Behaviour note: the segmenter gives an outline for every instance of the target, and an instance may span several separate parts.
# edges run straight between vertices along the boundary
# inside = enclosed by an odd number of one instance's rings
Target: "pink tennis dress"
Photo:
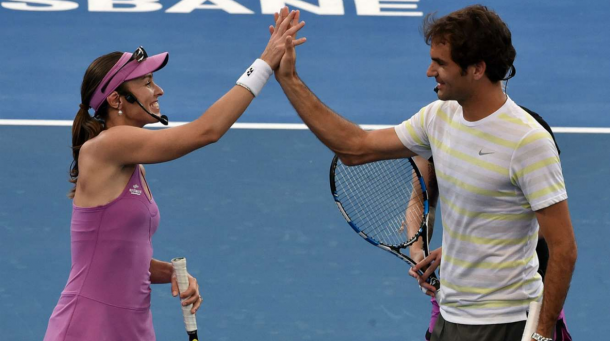
[[[155,340],[155,336],[150,308],[150,275],[149,268],[153,253],[151,238],[158,227],[160,216],[157,206],[153,199],[149,200],[142,185],[144,181],[138,164],[121,196],[106,205],[88,208],[73,206],[71,226],[71,242],[72,266],[68,281],[50,318],[44,341],[93,340],[147,340]]]

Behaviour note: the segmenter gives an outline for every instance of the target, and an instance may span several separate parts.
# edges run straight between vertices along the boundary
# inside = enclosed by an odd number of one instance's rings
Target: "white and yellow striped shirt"
[[[528,114],[509,98],[501,108],[490,116],[475,122],[465,121],[460,104],[454,101],[436,101],[425,107],[410,119],[395,127],[400,140],[407,148],[427,158],[433,155],[442,208],[443,234],[443,251],[441,267],[441,290],[437,296],[443,317],[449,322],[474,325],[508,323],[525,320],[529,302],[540,298],[543,288],[541,277],[537,274],[538,262],[535,251],[538,235],[538,225],[534,211],[550,206],[567,198],[558,152],[549,133]]]

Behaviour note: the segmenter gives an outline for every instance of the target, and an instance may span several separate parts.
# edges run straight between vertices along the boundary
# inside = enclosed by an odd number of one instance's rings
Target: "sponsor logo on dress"
[[[130,189],[130,193],[133,195],[138,195],[139,197],[142,193],[142,190],[138,190],[139,186],[137,184],[132,186],[134,187]]]

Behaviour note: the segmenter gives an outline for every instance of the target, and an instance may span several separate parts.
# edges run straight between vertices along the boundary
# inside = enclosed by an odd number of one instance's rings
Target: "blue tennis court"
[[[264,50],[272,15],[263,13],[271,6],[286,3],[301,9],[308,43],[298,48],[299,74],[322,100],[345,117],[362,124],[391,125],[402,121],[434,99],[434,81],[424,77],[430,56],[418,30],[423,14],[438,11],[441,15],[471,3],[464,1],[392,2],[416,7],[378,7],[363,7],[362,1],[199,1],[200,8],[186,14],[169,11],[189,10],[184,1],[150,2],[162,7],[146,12],[120,12],[116,9],[145,8],[97,1],[50,1],[46,2],[2,1],[0,9],[3,49],[0,58],[0,144],[0,257],[5,263],[0,269],[0,340],[40,340],[70,270],[70,200],[66,198],[71,151],[70,128],[61,122],[72,119],[78,110],[80,84],[85,68],[97,56],[114,50],[131,51],[141,44],[151,53],[170,51],[170,63],[154,77],[166,92],[160,101],[163,112],[176,122],[191,121],[230,88],[241,73]],[[198,314],[200,337],[205,340],[422,340],[429,317],[429,300],[419,292],[404,263],[365,243],[353,233],[336,209],[328,185],[328,171],[332,155],[308,130],[272,129],[232,129],[221,141],[169,164],[147,165],[147,179],[162,214],[161,225],[153,240],[156,259],[166,260],[186,255],[190,270],[203,286],[204,304]],[[605,22],[610,3],[589,1],[517,1],[486,1],[510,26],[517,51],[517,76],[509,82],[509,94],[515,101],[539,112],[557,131],[573,222],[579,247],[579,259],[565,307],[569,329],[576,340],[610,334],[610,327],[604,320],[610,304],[609,257],[610,198],[603,189],[610,187],[608,147],[610,143],[610,92],[604,84],[610,77],[610,62],[606,59],[610,38]],[[239,121],[243,124],[301,123],[277,84],[272,80]],[[171,297],[169,285],[153,286],[152,310],[158,340],[182,340],[186,337],[177,299]],[[11,120],[50,120],[61,126],[25,125]],[[440,246],[438,221],[433,246]],[[390,1],[368,1],[381,5]]]

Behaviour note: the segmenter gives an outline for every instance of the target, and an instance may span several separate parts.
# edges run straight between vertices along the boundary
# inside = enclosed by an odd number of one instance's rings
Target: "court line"
[[[304,124],[280,123],[235,123],[232,127],[232,129],[287,130],[308,130],[307,126]],[[72,126],[72,120],[31,120],[9,119],[0,119],[0,126]],[[584,127],[552,127],[553,133],[570,133],[593,134],[610,134],[610,128]],[[360,127],[367,130],[374,130],[393,127],[395,125],[374,125],[364,124]],[[189,122],[172,122],[167,126],[172,127],[183,125]],[[164,127],[160,123],[148,125],[150,127],[157,128]]]

